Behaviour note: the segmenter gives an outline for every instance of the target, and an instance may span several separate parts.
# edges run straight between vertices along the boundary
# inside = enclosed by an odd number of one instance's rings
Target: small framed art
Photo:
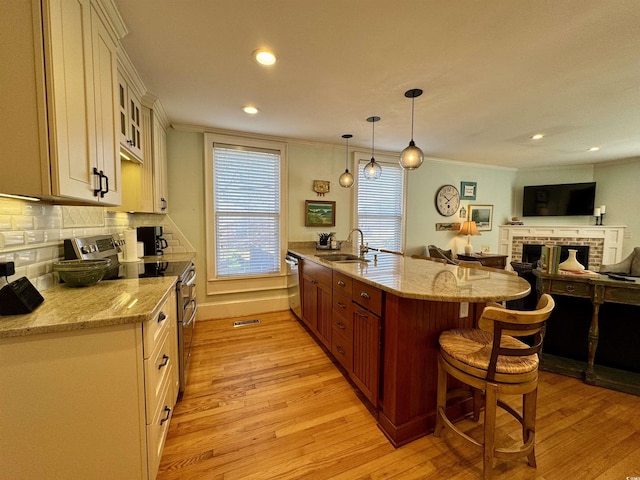
[[[335,211],[336,201],[321,201],[305,200],[305,226],[335,226]]]
[[[492,231],[493,209],[493,205],[470,205],[469,208],[470,212],[469,217],[471,221],[475,221],[478,231]]]
[[[473,182],[461,181],[460,196],[461,200],[476,200],[477,182]]]

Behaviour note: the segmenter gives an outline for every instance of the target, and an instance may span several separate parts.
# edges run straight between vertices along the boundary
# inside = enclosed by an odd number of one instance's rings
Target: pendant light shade
[[[380,178],[382,170],[379,164],[375,161],[374,154],[375,132],[375,122],[378,122],[381,118],[377,116],[374,116],[367,118],[367,121],[372,123],[372,154],[371,161],[364,167],[363,172],[364,177],[371,180]]]
[[[412,89],[405,92],[405,97],[412,99],[412,109],[411,132],[411,139],[408,147],[405,148],[401,153],[399,162],[402,168],[409,170],[418,169],[422,164],[424,159],[424,155],[421,149],[415,145],[413,138],[414,116],[414,100],[424,92],[420,89]]]
[[[349,149],[348,145],[349,139],[354,136],[350,134],[345,134],[341,136],[346,140],[346,151],[345,170],[339,178],[339,183],[342,187],[346,188],[350,188],[354,183],[354,179],[353,175],[349,171],[348,167],[349,161]]]

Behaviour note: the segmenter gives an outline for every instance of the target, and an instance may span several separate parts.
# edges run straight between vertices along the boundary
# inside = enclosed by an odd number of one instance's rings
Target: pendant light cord
[[[412,97],[412,112],[411,131],[411,141],[413,141],[414,131],[414,105],[415,97]]]

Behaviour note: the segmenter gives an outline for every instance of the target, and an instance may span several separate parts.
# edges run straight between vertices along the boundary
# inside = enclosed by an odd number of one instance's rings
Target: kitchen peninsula
[[[358,261],[347,263],[326,261],[321,255],[329,253],[291,245],[288,251],[300,258],[300,278],[302,305],[302,321],[318,340],[330,351],[365,397],[377,416],[379,426],[394,446],[400,446],[432,431],[435,423],[438,341],[439,332],[455,327],[472,327],[486,302],[519,299],[529,294],[530,286],[524,279],[503,273],[461,267],[385,253],[367,253],[366,262]],[[463,403],[451,407],[462,412]]]

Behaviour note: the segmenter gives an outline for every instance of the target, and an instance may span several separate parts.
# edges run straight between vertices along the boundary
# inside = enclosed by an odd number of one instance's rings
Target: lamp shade
[[[480,233],[477,228],[476,222],[474,221],[465,221],[462,226],[459,232],[459,235],[466,235],[475,236],[480,235]]]
[[[465,255],[471,255],[473,252],[473,248],[470,241],[470,237],[480,235],[475,221],[465,221],[462,226],[459,232],[459,235],[467,235],[467,243],[464,248],[465,250]]]

